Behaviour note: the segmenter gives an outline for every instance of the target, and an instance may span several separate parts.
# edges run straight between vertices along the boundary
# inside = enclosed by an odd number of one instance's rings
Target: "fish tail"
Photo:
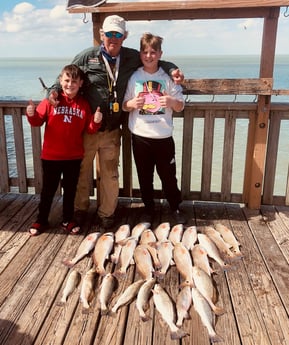
[[[221,315],[225,313],[225,310],[221,307],[217,307],[219,306],[212,305],[212,309],[215,314],[217,315]]]
[[[82,314],[89,314],[90,312],[90,307],[88,304],[87,306],[83,306],[82,310]]]
[[[216,334],[210,335],[209,336],[211,343],[221,342],[225,340],[222,338],[222,337],[215,333]]]
[[[103,315],[107,315],[109,312],[108,308],[101,308],[101,313],[102,317]]]
[[[150,317],[146,315],[144,316],[142,316],[140,317],[143,322],[145,322],[151,319],[150,318]]]
[[[105,269],[103,268],[105,267],[101,267],[97,266],[95,269],[96,273],[97,273],[101,276],[104,276],[106,273]]]
[[[73,261],[68,259],[64,259],[62,262],[64,265],[70,268],[72,268],[74,266],[74,262]]]
[[[113,273],[112,275],[116,278],[119,279],[124,277],[125,276],[125,272],[124,272],[120,269],[114,272]]]
[[[160,271],[155,271],[154,274],[154,276],[160,280],[163,280],[165,275],[165,274]]]
[[[181,329],[179,329],[179,330],[171,332],[171,338],[172,340],[184,338],[183,337],[190,335],[188,333]]]
[[[119,263],[118,262],[118,257],[114,254],[112,254],[110,258],[111,258],[111,262],[115,264]]]

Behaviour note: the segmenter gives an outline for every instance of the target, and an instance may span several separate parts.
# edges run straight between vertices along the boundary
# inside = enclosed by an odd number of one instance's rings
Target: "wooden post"
[[[93,31],[93,45],[96,46],[101,44],[100,38],[99,31],[102,27],[102,24],[106,16],[106,14],[96,13],[92,13]]]
[[[260,208],[262,195],[264,171],[266,155],[267,136],[269,119],[271,96],[266,96],[260,95],[258,99],[257,113],[255,118],[253,152],[250,169],[249,192],[248,207],[252,209],[256,209]],[[269,9],[268,16],[264,18],[263,34],[260,71],[260,77],[272,77],[273,75],[277,31],[279,12],[279,8],[275,7]]]

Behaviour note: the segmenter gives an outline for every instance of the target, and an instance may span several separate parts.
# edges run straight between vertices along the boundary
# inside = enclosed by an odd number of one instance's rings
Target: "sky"
[[[92,23],[90,13],[86,18],[89,23],[83,23],[83,14],[69,14],[66,8],[67,0],[37,0],[19,1],[13,0],[5,1],[1,0],[0,5],[0,58],[11,57],[73,57],[82,50],[92,45]],[[163,37],[163,56],[214,55],[260,55],[263,25],[263,19],[239,19],[237,20],[198,20],[166,21],[149,21],[135,22],[131,21],[127,23],[128,37],[123,45],[138,49],[140,35],[146,31]],[[276,49],[276,54],[284,54],[289,55],[288,37],[289,33],[289,18],[285,8],[281,8],[278,27],[278,33]],[[123,2],[115,0],[112,2]]]

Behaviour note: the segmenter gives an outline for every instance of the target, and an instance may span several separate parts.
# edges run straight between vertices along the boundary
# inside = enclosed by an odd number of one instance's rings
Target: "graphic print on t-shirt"
[[[138,91],[138,94],[141,98],[141,96],[145,98],[145,102],[143,107],[139,112],[140,115],[152,115],[165,114],[165,111],[161,106],[159,102],[159,97],[163,96],[162,90],[164,89],[164,88],[161,81],[149,80],[147,81],[140,81],[136,83],[136,91]]]

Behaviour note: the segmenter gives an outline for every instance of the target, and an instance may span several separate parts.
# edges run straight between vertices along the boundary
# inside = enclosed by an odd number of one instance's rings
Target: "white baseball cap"
[[[103,31],[106,32],[111,32],[113,31],[118,32],[122,34],[125,34],[126,28],[126,24],[125,20],[121,17],[117,15],[112,15],[107,17],[106,17],[103,23]]]

